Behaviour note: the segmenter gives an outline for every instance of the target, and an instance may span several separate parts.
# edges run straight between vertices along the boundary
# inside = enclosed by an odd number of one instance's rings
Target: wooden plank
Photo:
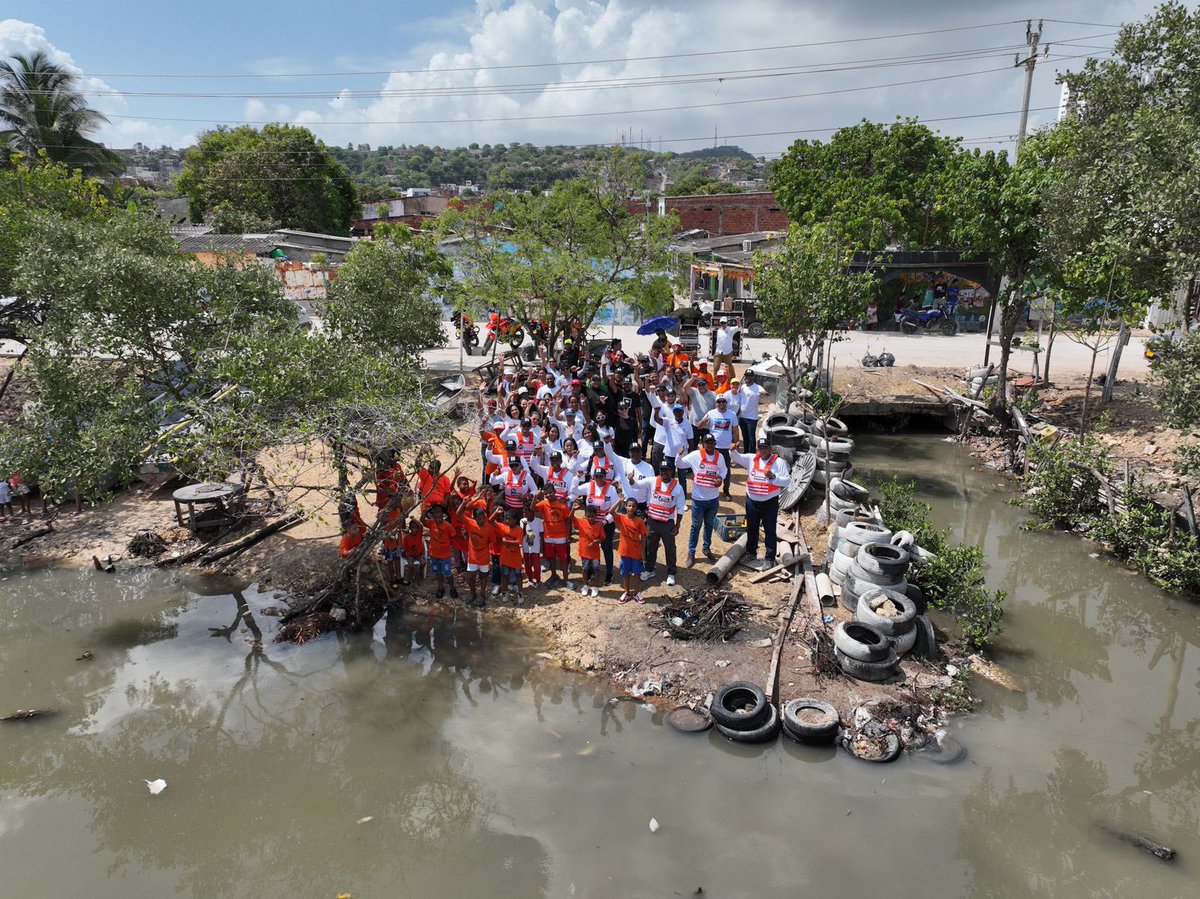
[[[804,579],[798,576],[794,578],[794,586],[785,615],[779,626],[774,642],[771,662],[768,672],[765,691],[768,702],[774,702],[777,695],[778,681],[778,676],[784,643],[798,604],[800,596],[804,588]]]

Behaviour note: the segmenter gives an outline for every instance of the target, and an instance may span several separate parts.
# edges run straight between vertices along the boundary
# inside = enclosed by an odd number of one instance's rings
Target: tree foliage
[[[185,157],[183,170],[176,181],[176,188],[188,199],[191,218],[207,221],[226,233],[248,230],[262,231],[277,227],[344,235],[358,212],[356,191],[348,173],[321,141],[303,127],[273,124],[257,130],[248,126],[218,129],[204,133]]]
[[[90,106],[78,91],[78,75],[51,61],[45,51],[39,50],[26,55],[17,54],[10,60],[0,61],[0,149],[4,149],[5,161],[9,153],[18,153],[29,159],[41,157],[82,171],[88,175],[107,175],[119,172],[122,167],[121,157],[89,137],[109,120]]]
[[[758,317],[769,332],[779,336],[784,343],[786,364],[792,380],[797,381],[814,368],[816,351],[835,332],[843,328],[845,320],[860,316],[875,287],[875,276],[869,272],[851,273],[847,268],[853,254],[824,227],[806,229],[794,224],[789,231],[782,247],[777,250],[757,253],[755,259],[755,287]]]
[[[772,169],[771,185],[790,220],[803,226],[822,224],[835,229],[854,249],[875,250],[895,245],[905,249],[934,249],[952,246],[950,231],[955,215],[961,211],[954,192],[953,169],[959,149],[959,140],[939,135],[913,119],[899,119],[889,124],[866,122],[836,131],[828,142],[802,140],[795,142]]]
[[[522,321],[548,321],[552,341],[571,320],[588,327],[603,306],[619,301],[638,308],[648,316],[671,306],[668,243],[678,224],[676,217],[630,213],[624,200],[638,174],[626,156],[617,151],[581,179],[557,183],[547,195],[494,194],[484,203],[447,211],[440,220],[442,234],[460,239],[455,263],[459,274],[457,304],[472,313],[492,309],[515,313]]]

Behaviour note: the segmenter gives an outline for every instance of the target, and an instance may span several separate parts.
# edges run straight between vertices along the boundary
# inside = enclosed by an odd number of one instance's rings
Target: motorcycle
[[[958,334],[959,326],[956,314],[957,300],[948,298],[943,307],[934,307],[918,310],[906,308],[899,310],[900,317],[899,322],[901,328],[908,333],[915,333],[919,328],[930,332],[936,325],[946,337]]]
[[[465,312],[455,312],[452,316],[452,321],[454,325],[457,338],[467,350],[479,343],[479,329]]]
[[[485,346],[490,347],[493,343],[501,341],[508,343],[514,351],[518,350],[524,341],[525,331],[519,321],[506,315],[501,315],[495,312],[490,312],[485,328],[486,334]]]

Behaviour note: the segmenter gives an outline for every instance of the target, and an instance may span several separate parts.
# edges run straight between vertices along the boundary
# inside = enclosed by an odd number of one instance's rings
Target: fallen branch
[[[802,576],[796,576],[794,580],[794,586],[786,612],[777,632],[773,647],[771,664],[768,672],[765,691],[768,702],[773,702],[777,692],[778,676],[784,642],[794,616],[795,611],[804,588],[804,580]]]
[[[10,549],[15,549],[41,537],[52,533],[54,530],[53,526],[47,526],[15,540],[11,545]]]
[[[304,516],[302,512],[297,511],[284,518],[263,526],[237,540],[216,549],[207,546],[203,546],[177,557],[160,560],[156,565],[160,567],[188,564],[195,562],[201,565],[210,564],[246,549],[270,535],[290,527],[302,520]]]

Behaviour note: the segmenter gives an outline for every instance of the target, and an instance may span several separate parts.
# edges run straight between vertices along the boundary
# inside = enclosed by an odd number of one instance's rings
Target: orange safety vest
[[[586,499],[587,505],[594,507],[599,515],[607,515],[615,503],[615,500],[610,503],[607,499],[607,493],[614,488],[606,486],[601,490],[596,489],[601,485],[596,481],[592,481],[589,485],[589,491]]]
[[[523,469],[514,482],[514,472],[510,466],[507,472],[504,487],[505,506],[509,508],[521,509],[523,505],[523,499],[528,491],[526,483],[526,473]]]
[[[773,481],[767,479],[766,475],[770,470],[778,457],[775,453],[768,459],[764,461],[756,454],[753,458],[748,474],[747,482],[747,494],[754,499],[769,499],[779,493],[781,488]]]
[[[611,477],[613,467],[611,462],[604,453],[598,455],[594,453],[591,457],[591,469],[593,472],[598,470],[607,471]]]
[[[659,521],[669,521],[673,519],[676,509],[676,504],[674,496],[674,490],[677,483],[677,479],[672,479],[666,486],[664,491],[661,475],[656,480],[655,485],[648,502],[647,513],[650,518]]]
[[[564,467],[557,472],[550,468],[547,474],[546,483],[552,485],[556,495],[561,498],[566,498],[567,494],[566,478],[568,473]]]
[[[694,479],[696,484],[700,486],[715,488],[721,486],[722,482],[718,464],[722,458],[718,452],[709,460],[702,446],[699,450],[700,462],[697,467]]]

